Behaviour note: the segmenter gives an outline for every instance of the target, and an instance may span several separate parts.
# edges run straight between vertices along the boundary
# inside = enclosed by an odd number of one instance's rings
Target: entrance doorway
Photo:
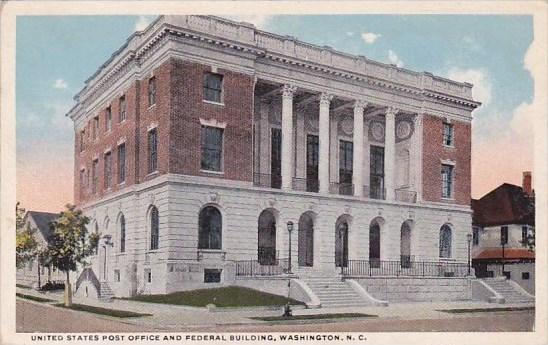
[[[299,266],[308,267],[313,267],[314,245],[314,221],[312,216],[309,212],[302,214],[299,220],[298,235],[298,262]]]

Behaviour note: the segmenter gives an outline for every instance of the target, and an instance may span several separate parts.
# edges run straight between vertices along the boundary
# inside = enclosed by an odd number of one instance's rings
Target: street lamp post
[[[288,292],[287,303],[284,309],[284,313],[283,316],[286,317],[291,317],[292,315],[292,311],[290,305],[290,296],[291,282],[291,278],[289,275],[293,274],[292,273],[292,251],[291,236],[293,229],[294,225],[292,221],[288,221],[287,223],[288,237],[289,235],[288,259]]]
[[[466,235],[468,246],[468,276],[472,275],[471,274],[471,243],[473,236],[471,233],[469,233]]]

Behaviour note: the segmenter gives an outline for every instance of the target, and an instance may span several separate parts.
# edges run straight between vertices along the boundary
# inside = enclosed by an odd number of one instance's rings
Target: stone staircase
[[[498,293],[504,297],[506,304],[523,303],[534,303],[535,299],[523,293],[517,289],[510,283],[506,279],[498,278],[486,278],[482,280],[492,288]]]
[[[99,300],[107,302],[108,301],[112,301],[110,300],[114,297],[114,293],[107,282],[101,282],[100,285],[100,295]]]
[[[341,280],[341,278],[336,276],[307,276],[301,278],[317,296],[320,300],[321,306],[325,308],[356,307],[361,307],[370,305],[368,302],[363,300],[353,289],[349,284]]]

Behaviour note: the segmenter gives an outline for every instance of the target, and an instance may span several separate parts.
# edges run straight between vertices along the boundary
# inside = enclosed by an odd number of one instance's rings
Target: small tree
[[[72,303],[72,292],[70,284],[70,271],[76,271],[78,264],[87,265],[86,258],[94,253],[98,243],[99,234],[93,233],[88,236],[86,226],[89,222],[89,218],[83,215],[81,210],[77,210],[74,205],[67,204],[65,211],[61,212],[60,217],[51,224],[53,232],[49,246],[48,253],[53,265],[66,274],[65,293],[65,306],[70,306]]]

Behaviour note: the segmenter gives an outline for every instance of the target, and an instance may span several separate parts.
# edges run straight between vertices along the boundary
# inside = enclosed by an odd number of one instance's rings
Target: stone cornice
[[[389,91],[437,99],[473,110],[481,104],[473,100],[471,94],[472,85],[468,83],[460,83],[436,76],[426,72],[416,72],[373,61],[363,57],[336,51],[329,47],[322,47],[299,41],[292,37],[278,35],[259,30],[250,24],[238,23],[214,16],[161,16],[143,32],[134,33],[119,50],[86,81],[86,85],[75,97],[76,102],[88,104],[117,80],[132,67],[138,67],[164,44],[175,37],[180,37],[201,42],[257,57],[257,64],[262,58],[286,65],[303,68],[331,76],[336,76],[364,83],[370,86]],[[77,110],[76,105],[67,115],[73,119]]]

